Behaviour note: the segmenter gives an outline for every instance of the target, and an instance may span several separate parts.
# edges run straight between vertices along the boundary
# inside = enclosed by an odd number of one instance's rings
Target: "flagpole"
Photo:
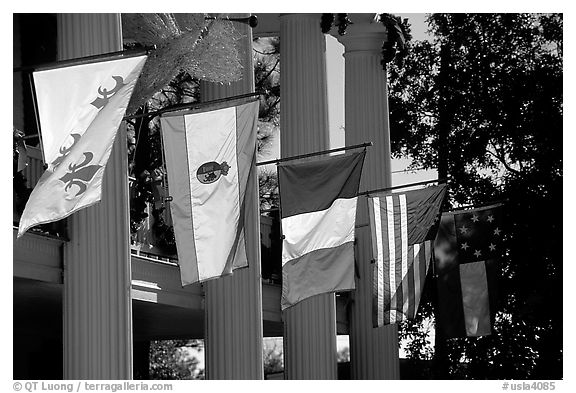
[[[270,164],[278,163],[288,161],[320,155],[346,150],[356,149],[364,147],[373,146],[373,142],[365,142],[365,143],[328,150],[321,151],[317,152],[294,156],[273,160],[256,163],[256,166],[260,166]],[[169,202],[173,200],[172,196],[168,196],[164,201]]]
[[[199,109],[208,106],[220,103],[258,96],[262,94],[261,92],[252,92],[254,93],[249,93],[225,98],[202,102],[195,102],[175,105],[154,111],[143,114],[138,114],[126,116],[125,115],[124,120],[130,120],[139,118],[144,117],[154,117],[166,113],[188,109]]]
[[[375,193],[388,191],[415,186],[427,184],[435,182],[442,183],[446,183],[449,179],[435,179],[431,180],[425,181],[420,182],[407,184],[391,187],[373,190],[365,191],[358,193],[357,196],[367,195]],[[261,212],[269,212],[279,210],[278,208],[273,208],[265,210],[261,210]],[[486,206],[492,205],[496,205],[499,203],[506,201],[507,200],[502,200],[504,201],[499,201],[493,202],[489,204],[486,204]],[[484,207],[484,205],[481,205],[477,207]],[[456,210],[462,208],[457,208]]]
[[[364,142],[366,143],[356,145],[348,146],[343,147],[334,149],[316,152],[294,156],[256,163],[256,166],[259,166],[276,163],[277,164],[281,162],[289,161],[321,155],[327,154],[340,151],[356,149],[364,147],[373,146],[373,142]]]
[[[145,47],[142,49],[133,49],[111,52],[66,60],[46,63],[29,66],[14,67],[13,72],[21,72],[42,71],[64,67],[88,64],[111,60],[118,58],[129,58],[144,55],[155,49],[155,45],[150,47]]]
[[[484,203],[480,204],[472,204],[460,206],[454,208],[444,213],[460,212],[460,211],[469,209],[473,210],[483,208],[496,207],[501,206],[505,203],[509,201],[509,199],[505,198],[507,199],[498,200]]]
[[[166,164],[166,159],[164,143],[164,134],[160,135],[161,150],[162,154],[161,153],[162,163],[162,186],[163,192],[168,196],[164,198],[164,203],[163,201],[162,206],[164,206],[166,202],[172,201],[174,199],[169,195],[167,195],[169,193],[168,186],[168,172]]]
[[[441,183],[445,183],[449,180],[446,178],[442,179],[435,179],[407,184],[384,188],[372,190],[364,191],[357,194],[358,196],[365,195],[388,191],[415,186],[423,185],[436,182]]]
[[[161,109],[155,111],[131,115],[125,116],[122,120],[128,121],[144,117],[154,117],[165,113],[182,110],[189,109],[200,109],[200,108],[220,103],[258,96],[262,94],[261,92],[255,92],[246,94],[223,98],[223,99],[212,100],[210,101],[189,103],[183,104],[179,104]],[[38,135],[30,135],[25,138],[32,138]]]

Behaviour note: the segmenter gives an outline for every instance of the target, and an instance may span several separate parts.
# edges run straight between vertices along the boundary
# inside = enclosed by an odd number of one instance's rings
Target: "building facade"
[[[207,379],[263,379],[262,337],[284,336],[284,376],[288,379],[337,379],[336,334],[350,335],[351,379],[399,379],[397,326],[373,329],[371,319],[370,238],[366,208],[359,207],[357,226],[357,262],[359,269],[356,291],[342,295],[327,294],[311,298],[281,313],[280,308],[281,287],[277,280],[264,274],[276,262],[269,255],[277,222],[265,216],[248,228],[248,236],[259,237],[263,247],[251,257],[249,268],[212,282],[181,287],[177,263],[148,256],[130,246],[129,215],[129,188],[125,127],[121,127],[104,177],[102,202],[83,210],[41,232],[30,232],[17,241],[15,228],[13,245],[14,379],[132,379],[136,375],[146,378],[150,340],[204,338]],[[240,54],[244,72],[242,80],[228,85],[201,82],[201,99],[205,101],[253,92],[252,38],[256,36],[279,36],[282,44],[281,67],[282,104],[281,121],[281,156],[291,156],[329,148],[325,37],[320,30],[320,14],[256,14],[260,22],[256,28],[238,24],[243,35]],[[375,14],[349,14],[353,22],[345,36],[337,37],[344,46],[346,145],[373,141],[364,168],[361,189],[390,187],[390,146],[385,72],[380,63],[380,52],[386,29],[374,20]],[[120,14],[14,14],[14,67],[123,50],[123,40]],[[36,132],[27,73],[14,72],[14,126],[32,137]],[[29,162],[24,174],[31,188],[43,171],[40,150],[29,148]],[[38,26],[45,32],[39,39]]]

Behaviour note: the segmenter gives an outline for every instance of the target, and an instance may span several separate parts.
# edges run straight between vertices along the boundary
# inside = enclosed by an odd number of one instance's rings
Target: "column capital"
[[[383,43],[387,37],[386,29],[383,24],[377,21],[377,14],[371,13],[363,14],[347,14],[352,23],[348,27],[345,35],[341,36],[332,32],[336,39],[345,46],[345,55],[357,52],[369,52],[380,53]]]

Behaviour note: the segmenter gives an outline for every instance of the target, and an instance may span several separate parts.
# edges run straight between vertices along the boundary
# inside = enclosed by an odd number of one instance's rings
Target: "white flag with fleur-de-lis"
[[[95,204],[101,199],[102,178],[118,129],[126,110],[136,83],[147,57],[144,55],[35,72],[34,78],[45,159],[48,167],[31,193],[21,218],[17,237],[22,236],[30,227],[59,220],[66,217],[82,208]]]

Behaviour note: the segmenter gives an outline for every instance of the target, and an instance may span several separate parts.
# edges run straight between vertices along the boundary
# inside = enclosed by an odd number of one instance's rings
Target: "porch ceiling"
[[[279,36],[280,32],[280,28],[279,13],[255,13],[258,19],[258,24],[253,30],[253,36],[256,37]]]

